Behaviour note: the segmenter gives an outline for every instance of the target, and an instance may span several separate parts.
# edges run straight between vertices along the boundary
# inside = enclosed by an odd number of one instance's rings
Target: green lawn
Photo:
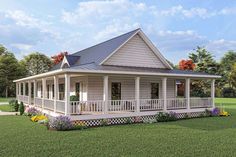
[[[182,157],[201,156],[212,156],[216,157],[225,156],[235,156],[236,140],[236,109],[232,108],[226,109],[231,112],[231,117],[221,117],[199,118],[187,120],[182,120],[173,122],[150,124],[138,124],[92,128],[81,131],[70,131],[64,132],[48,131],[46,127],[30,121],[28,117],[20,116],[1,116],[0,119],[0,142],[0,152],[1,156],[97,156],[103,157],[108,156],[159,156],[174,157],[178,156]]]
[[[0,97],[0,102],[7,102],[11,99],[15,99],[13,98],[6,98]]]
[[[0,111],[10,112],[14,111],[13,110],[10,105],[6,104],[7,105],[0,105]]]

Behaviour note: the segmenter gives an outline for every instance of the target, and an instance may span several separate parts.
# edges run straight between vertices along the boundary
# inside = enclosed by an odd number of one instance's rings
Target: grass
[[[29,118],[24,116],[0,116],[0,140],[0,152],[1,156],[97,156],[113,156],[111,157],[120,156],[150,156],[175,157],[179,156],[183,157],[200,156],[212,156],[216,157],[225,156],[235,156],[236,138],[236,108],[232,108],[230,104],[227,109],[232,115],[229,117],[220,117],[198,118],[186,120],[181,120],[174,122],[159,123],[151,124],[138,124],[114,126],[93,128],[81,131],[70,131],[64,132],[48,131],[45,126],[30,122]]]
[[[15,99],[14,98],[10,98],[12,97],[8,98],[0,97],[0,102],[7,102],[11,99]]]
[[[7,105],[0,105],[0,111],[7,112],[12,112],[13,110],[10,105],[6,104]]]

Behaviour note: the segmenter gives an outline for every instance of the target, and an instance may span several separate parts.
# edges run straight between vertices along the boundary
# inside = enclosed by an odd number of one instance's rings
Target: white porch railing
[[[65,113],[65,101],[59,100],[57,100],[56,103],[56,112]]]
[[[23,102],[27,104],[28,104],[29,96],[24,96],[23,98]]]
[[[136,106],[136,101],[134,100],[109,100],[108,103],[108,111],[112,112],[117,111],[130,111],[130,112],[135,110]]]
[[[44,99],[44,108],[51,110],[55,109],[54,108],[54,100],[48,99]]]
[[[207,108],[212,107],[212,98],[208,97],[210,98],[190,98],[190,108]]]
[[[36,107],[40,107],[41,109],[43,100],[44,99],[40,98],[37,97],[33,99],[35,99],[35,105]]]
[[[140,102],[140,111],[145,111],[158,110],[162,110],[164,105],[164,100],[162,99],[141,99]]]
[[[23,103],[24,99],[24,96],[22,95],[18,95],[18,101],[21,102],[22,101]]]
[[[185,98],[175,98],[173,99],[167,99],[167,108],[168,110],[179,109],[183,109],[187,108],[187,99]]]
[[[71,113],[74,114],[79,114],[92,112],[96,113],[97,111],[98,113],[103,111],[104,106],[105,102],[101,100],[97,100],[99,101],[72,101],[70,102],[71,106]]]

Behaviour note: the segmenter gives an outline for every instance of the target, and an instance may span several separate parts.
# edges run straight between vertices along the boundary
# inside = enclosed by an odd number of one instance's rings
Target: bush
[[[177,120],[177,114],[174,112],[166,113],[168,112],[164,113],[166,112],[160,112],[156,114],[156,121],[159,122],[175,121]]]
[[[9,105],[11,108],[11,109],[15,111],[15,104],[16,100],[15,99],[11,99],[10,101],[9,99]]]
[[[41,112],[36,109],[37,108],[31,107],[27,109],[26,112],[28,116],[33,116],[41,114]]]
[[[125,123],[128,124],[132,124],[132,119],[129,117],[128,116],[125,120]]]
[[[101,126],[107,126],[108,124],[108,119],[102,119],[101,122]]]
[[[19,106],[19,111],[21,116],[22,115],[24,114],[24,109],[25,111],[24,107],[25,109],[23,102],[21,102]]]
[[[80,130],[87,129],[88,128],[84,122],[79,122],[78,124],[74,124],[73,129],[74,130]]]
[[[226,98],[232,98],[236,97],[236,92],[233,88],[229,87],[227,88],[223,88],[222,91],[222,96]]]
[[[61,116],[63,115],[56,117],[49,120],[49,127],[55,129],[59,131],[64,131],[73,129],[73,125],[71,119],[67,116]]]
[[[207,109],[205,111],[205,115],[208,117],[212,116],[212,111]]]
[[[158,122],[155,120],[157,119],[151,119],[145,118],[144,120],[143,118],[143,123],[149,123],[150,124]]]
[[[70,101],[81,101],[78,99],[80,98],[75,95],[71,95],[73,96],[70,96]]]
[[[220,114],[220,109],[218,108],[214,108],[211,113],[212,116],[219,116]]]

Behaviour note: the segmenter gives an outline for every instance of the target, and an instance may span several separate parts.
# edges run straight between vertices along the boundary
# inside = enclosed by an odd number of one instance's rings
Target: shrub
[[[102,119],[101,122],[101,126],[107,126],[108,124],[108,119]]]
[[[205,111],[205,115],[208,117],[212,116],[212,111],[207,109]]]
[[[21,116],[22,115],[24,114],[24,109],[25,111],[23,102],[21,102],[19,106],[19,111]]]
[[[220,109],[218,108],[214,108],[211,113],[212,116],[219,116],[220,114]]]
[[[28,116],[33,116],[41,114],[41,112],[36,109],[37,108],[31,107],[27,109],[26,112]]]
[[[15,113],[16,112],[20,111],[19,110],[19,105],[18,100],[16,100],[14,106]]]
[[[85,123],[81,121],[82,122],[77,123],[79,124],[74,124],[73,126],[73,130],[78,130],[87,129],[88,128]]]
[[[175,121],[177,120],[177,114],[174,112],[166,113],[168,112],[164,113],[166,112],[160,112],[156,114],[156,121],[159,122]]]
[[[233,88],[229,87],[227,88],[223,88],[222,91],[222,96],[228,98],[232,98],[236,97],[236,92]]]
[[[78,96],[75,95],[71,95],[73,96],[70,96],[70,101],[80,101]]]
[[[31,121],[36,122],[43,120],[49,119],[45,116],[43,115],[37,115],[32,117],[31,116]]]
[[[132,124],[132,119],[129,117],[125,119],[125,123],[128,124]]]
[[[61,116],[63,115],[56,117],[49,120],[49,127],[57,130],[60,131],[70,130],[73,129],[73,125],[71,119],[67,116]]]
[[[144,118],[143,121],[143,123],[149,123],[150,124],[158,122],[155,120],[157,119],[152,119]]]

